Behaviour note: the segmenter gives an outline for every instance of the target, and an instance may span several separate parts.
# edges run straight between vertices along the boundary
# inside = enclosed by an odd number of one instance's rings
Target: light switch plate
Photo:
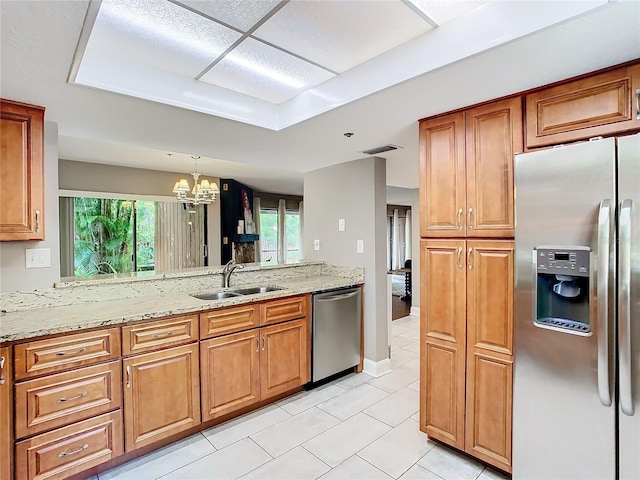
[[[360,254],[364,253],[364,240],[357,240],[357,244],[356,249],[357,253],[361,253]]]
[[[320,241],[317,239],[313,241],[313,246],[314,250],[319,251],[320,249]]]
[[[338,222],[338,230],[341,231],[345,231],[345,219],[339,219]]]
[[[40,248],[36,249],[25,249],[26,257],[26,268],[46,268],[51,266],[50,248]]]

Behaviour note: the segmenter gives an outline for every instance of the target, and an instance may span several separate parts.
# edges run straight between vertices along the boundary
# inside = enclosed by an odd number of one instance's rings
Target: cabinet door
[[[260,400],[259,351],[261,346],[260,342],[259,329],[220,337],[201,342],[200,348],[202,387],[202,416],[204,422],[219,417],[255,403]]]
[[[307,318],[261,328],[260,332],[262,345],[260,355],[261,398],[265,399],[283,393],[307,383],[310,379],[310,359],[308,319]]]
[[[0,146],[0,190],[1,194],[0,209],[0,241],[33,240],[44,240],[44,172],[43,149],[44,139],[43,134],[44,108],[1,100],[0,105]]]
[[[125,445],[128,452],[200,424],[200,403],[198,357],[198,344],[193,344],[136,356],[123,360],[124,382]]]
[[[505,471],[511,471],[512,403],[513,359],[514,245],[509,241],[468,241],[467,245],[471,250],[467,272],[467,369],[466,432],[465,451]]]
[[[596,136],[610,135],[640,128],[639,94],[640,84],[640,65],[634,65],[534,92],[526,96],[526,140],[527,148],[531,148],[571,142]]]
[[[12,436],[13,428],[12,401],[13,401],[12,388],[12,363],[10,353],[10,347],[2,347],[0,350],[0,433],[0,468],[0,479],[11,479],[13,471],[13,440]]]
[[[421,430],[436,439],[460,449],[464,449],[465,367],[466,307],[465,240],[422,240],[421,245],[421,370],[420,393]]]
[[[464,214],[467,237],[514,237],[514,154],[523,150],[522,129],[522,97],[518,97],[468,110],[465,117],[466,123],[466,170],[467,202]]]
[[[464,113],[458,113],[420,122],[420,236],[425,237],[465,237],[464,214],[466,201],[465,180],[465,156]]]

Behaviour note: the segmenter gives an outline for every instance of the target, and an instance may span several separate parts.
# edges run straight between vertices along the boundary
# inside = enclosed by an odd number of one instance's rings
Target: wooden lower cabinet
[[[202,402],[202,419],[206,421],[223,416],[258,402],[302,386],[310,380],[310,359],[308,317],[271,326],[249,330],[245,332],[223,336],[201,342]]]
[[[512,241],[498,240],[437,240],[421,240],[421,279],[422,289],[421,306],[421,429],[430,436],[466,452],[507,472],[511,471],[513,356],[514,245]]]
[[[0,350],[0,479],[11,479],[13,472],[13,411],[12,406],[13,402],[12,381],[12,359],[10,353],[10,347],[2,347]]]
[[[280,394],[307,383],[310,379],[310,357],[308,319],[302,319],[262,328],[261,333],[262,343],[260,363],[261,393],[261,400]]]
[[[200,423],[200,398],[198,344],[191,344],[123,359],[125,434],[125,446],[127,452],[131,451],[193,427]]]
[[[260,400],[260,375],[259,371],[260,353],[260,340],[259,329],[254,329],[241,333],[228,335],[200,342],[200,349],[202,398],[202,420],[206,421],[217,418],[254,403]]]
[[[64,479],[106,462],[123,454],[122,441],[122,418],[121,411],[117,410],[88,420],[42,434],[20,442],[16,443],[16,480],[53,480]]]

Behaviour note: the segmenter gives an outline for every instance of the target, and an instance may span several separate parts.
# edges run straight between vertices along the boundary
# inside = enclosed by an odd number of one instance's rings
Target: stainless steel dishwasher
[[[361,290],[358,286],[349,288],[339,289],[313,295],[312,338],[312,382],[314,383],[355,366],[360,363],[361,333]]]

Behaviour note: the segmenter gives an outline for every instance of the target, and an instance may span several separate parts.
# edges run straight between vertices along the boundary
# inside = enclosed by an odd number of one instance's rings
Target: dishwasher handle
[[[320,296],[316,297],[316,300],[320,302],[321,301],[336,301],[350,298],[355,296],[360,292],[358,290],[348,293],[335,295],[325,296]]]

